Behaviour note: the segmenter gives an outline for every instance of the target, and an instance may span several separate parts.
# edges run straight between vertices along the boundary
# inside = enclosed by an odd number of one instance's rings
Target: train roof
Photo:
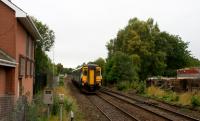
[[[74,72],[81,69],[83,67],[100,67],[96,64],[87,64],[85,65],[84,65],[73,70],[72,72]]]
[[[96,64],[86,64],[88,65],[84,65],[82,66],[93,67],[98,67],[98,65]]]

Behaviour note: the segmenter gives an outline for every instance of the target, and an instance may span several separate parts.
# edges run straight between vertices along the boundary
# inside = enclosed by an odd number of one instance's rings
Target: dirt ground
[[[81,93],[78,89],[78,88],[75,87],[71,81],[72,80],[66,80],[67,87],[69,88],[71,92],[70,92],[72,96],[76,99],[79,109],[84,116],[83,115],[84,119],[82,120],[87,121],[108,121],[108,120],[96,107],[92,104],[91,103],[87,97],[86,94]]]

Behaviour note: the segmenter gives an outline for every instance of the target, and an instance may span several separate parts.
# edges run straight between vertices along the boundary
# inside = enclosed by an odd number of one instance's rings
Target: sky
[[[117,33],[119,29],[123,29],[128,23],[128,19],[136,17],[142,20],[146,20],[151,17],[157,22],[159,26],[161,31],[166,31],[172,34],[179,35],[185,42],[189,42],[189,49],[194,57],[200,59],[200,36],[199,38],[200,32],[200,0],[132,0],[10,0],[30,15],[35,17],[39,20],[48,25],[55,33],[56,37],[55,41],[55,45],[48,54],[50,58],[54,60],[55,63],[62,63],[66,67],[71,67],[73,68],[85,62],[93,61],[100,57],[105,58],[107,57],[107,50],[105,46],[110,39],[115,38]]]

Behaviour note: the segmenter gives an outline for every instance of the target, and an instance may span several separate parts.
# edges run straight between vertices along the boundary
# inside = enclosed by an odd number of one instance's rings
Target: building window
[[[31,62],[30,61],[27,57],[26,62],[26,76],[30,76],[30,74]]]
[[[31,37],[27,34],[26,45],[26,57],[28,57],[30,59],[34,59],[34,42],[33,42]]]
[[[20,56],[19,59],[19,75],[21,78],[25,75],[26,69],[26,58],[22,56]]]
[[[35,62],[31,61],[30,72],[30,76],[33,76],[34,74],[34,63]]]

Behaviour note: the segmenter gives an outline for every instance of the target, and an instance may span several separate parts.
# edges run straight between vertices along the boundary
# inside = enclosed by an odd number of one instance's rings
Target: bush
[[[168,102],[173,101],[178,101],[179,100],[179,96],[174,92],[166,92],[166,94],[161,98],[164,100]]]
[[[127,81],[122,81],[117,84],[117,89],[121,91],[123,90],[127,90],[129,87],[130,83]]]
[[[53,98],[52,112],[52,115],[57,115],[59,112],[59,98],[56,94]]]
[[[64,81],[61,77],[59,81],[59,86],[64,86]]]
[[[132,88],[137,90],[137,93],[143,94],[146,88],[146,83],[143,81],[137,82],[139,81],[135,81],[134,83],[133,81],[134,87],[135,88]]]
[[[73,103],[69,100],[66,98],[64,100],[64,109],[68,112],[72,110]]]
[[[200,100],[198,96],[192,96],[191,101],[191,103],[193,107],[200,106]]]

